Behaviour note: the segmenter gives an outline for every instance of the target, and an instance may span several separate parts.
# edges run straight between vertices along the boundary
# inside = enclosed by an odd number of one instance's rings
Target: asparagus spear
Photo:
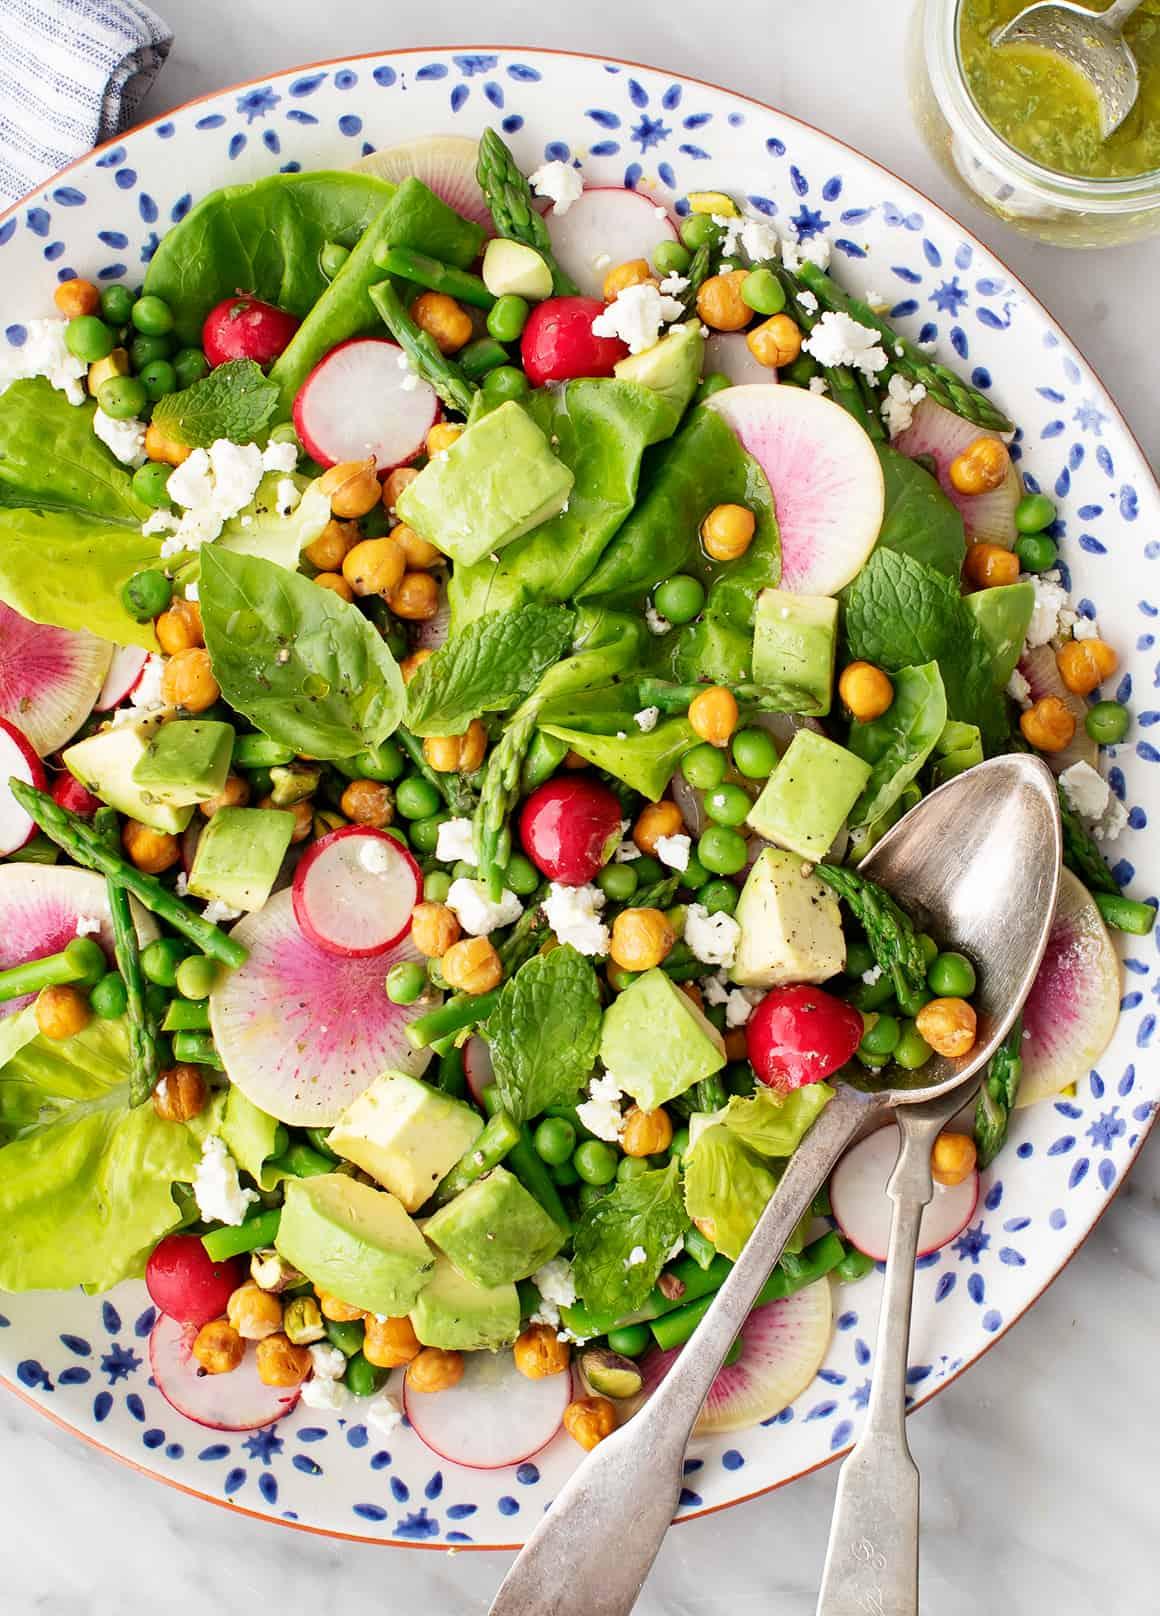
[[[75,937],[60,952],[12,966],[0,972],[0,1003],[32,993],[39,993],[44,987],[79,982],[93,986],[104,972],[106,963],[101,947],[91,938]]]
[[[1098,846],[1079,817],[1072,808],[1063,789],[1058,787],[1063,843],[1063,862],[1083,883],[1093,895],[1100,893],[1119,895],[1120,887],[1108,866]]]
[[[695,314],[699,289],[710,275],[712,264],[712,247],[707,243],[703,243],[694,253],[685,275],[688,283],[680,298],[688,315]]]
[[[913,923],[883,888],[848,868],[819,862],[814,873],[842,899],[862,926],[876,963],[893,979],[895,995],[906,1014],[915,1014],[926,998],[926,962]]]
[[[553,291],[556,296],[574,296],[580,290],[553,257],[547,228],[541,216],[534,208],[532,191],[508,147],[493,129],[486,129],[479,141],[476,177],[488,203],[498,234],[531,247],[543,258],[552,275]]]
[[[375,261],[391,274],[428,289],[443,292],[457,300],[489,311],[496,300],[479,276],[443,263],[435,258],[406,247],[382,245],[376,250]]]
[[[146,1006],[145,981],[141,967],[138,941],[128,892],[109,878],[105,884],[113,929],[116,963],[126,989],[126,1007],[130,1052],[129,1094],[131,1107],[145,1103],[152,1094],[161,1073],[155,1023]],[[94,816],[93,829],[119,857],[119,829],[117,815],[112,808],[100,808]]]
[[[986,1167],[994,1160],[1006,1139],[1010,1113],[1015,1104],[1022,1071],[1023,1021],[1019,1015],[992,1058],[979,1093],[975,1121],[975,1136],[981,1166]]]
[[[456,362],[442,354],[432,336],[421,329],[410,316],[393,284],[388,279],[371,286],[369,297],[391,334],[410,360],[416,372],[431,384],[443,402],[452,409],[466,416],[478,390]]]
[[[431,1205],[437,1209],[500,1163],[521,1140],[520,1128],[508,1113],[501,1109],[491,1116],[473,1145],[437,1185],[431,1199]]]
[[[1141,936],[1149,934],[1155,923],[1157,911],[1151,905],[1130,899],[1118,893],[1095,892],[1093,896],[1095,903],[1107,925],[1128,933]]]

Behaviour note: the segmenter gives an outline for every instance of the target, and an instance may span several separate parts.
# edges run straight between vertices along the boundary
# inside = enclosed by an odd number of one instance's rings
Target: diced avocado
[[[705,341],[699,321],[691,321],[670,328],[662,340],[640,353],[632,354],[616,363],[614,373],[618,380],[635,382],[658,394],[673,406],[678,418],[687,407],[699,382],[705,351]]]
[[[160,724],[157,718],[145,718],[94,734],[66,749],[63,754],[63,763],[85,787],[115,809],[160,832],[178,834],[187,827],[193,812],[192,805],[176,806],[160,800],[135,781],[135,772]]]
[[[471,424],[450,447],[433,458],[400,495],[397,507],[400,518],[459,565],[471,565],[559,513],[566,504],[574,481],[572,472],[553,455],[546,436],[513,399]]]
[[[236,909],[251,910],[260,908],[268,898],[288,848],[294,826],[294,816],[286,811],[229,807],[217,810],[199,838],[189,878],[189,892],[198,897],[218,900]]]
[[[410,1311],[433,1272],[435,1259],[418,1228],[394,1196],[339,1173],[286,1181],[284,1205],[275,1244],[279,1254],[324,1292],[383,1317],[398,1317]]]
[[[519,1295],[514,1282],[484,1287],[458,1271],[445,1255],[436,1255],[435,1271],[411,1310],[410,1318],[418,1339],[423,1345],[458,1351],[495,1350],[510,1344],[519,1333],[520,1323]]]
[[[530,246],[502,238],[495,238],[488,243],[483,256],[481,273],[488,290],[497,298],[504,295],[517,295],[530,301],[541,301],[551,295],[553,285],[551,272],[541,255]]]
[[[613,1000],[603,1017],[600,1056],[606,1068],[642,1109],[652,1110],[681,1095],[695,1083],[726,1066],[723,1038],[693,1003],[658,966],[645,972]]]
[[[503,1167],[498,1167],[445,1204],[425,1223],[424,1236],[447,1256],[459,1272],[480,1285],[492,1287],[527,1278],[559,1251],[567,1236],[522,1184]]]
[[[775,588],[767,588],[758,595],[754,624],[752,670],[755,683],[770,685],[792,684],[813,697],[816,704],[798,709],[821,717],[830,711],[837,639],[838,599],[813,595],[797,595]]]
[[[815,875],[802,873],[801,855],[778,848],[764,848],[752,866],[734,914],[742,930],[730,975],[741,986],[766,988],[789,983],[822,983],[842,971],[847,955],[837,899]]]
[[[1030,581],[978,590],[964,597],[964,604],[971,613],[991,655],[994,683],[1001,688],[1006,685],[1018,661],[1035,606],[1035,591]]]
[[[749,826],[766,839],[814,861],[824,856],[870,777],[871,767],[846,749],[811,730],[802,728],[797,733],[747,817]]]
[[[233,727],[224,722],[196,720],[174,720],[162,726],[151,738],[133,772],[133,782],[152,798],[175,807],[190,806],[210,799],[222,791],[228,774],[235,734]]]
[[[476,1110],[412,1077],[390,1071],[378,1078],[349,1105],[329,1135],[330,1149],[363,1169],[395,1195],[409,1212],[416,1211],[428,1199],[439,1182],[470,1148],[485,1125]]]

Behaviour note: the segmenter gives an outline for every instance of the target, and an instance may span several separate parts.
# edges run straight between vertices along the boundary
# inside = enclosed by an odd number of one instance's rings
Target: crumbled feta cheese
[[[1110,794],[1104,812],[1091,826],[1092,834],[1098,839],[1106,842],[1115,841],[1128,824],[1129,820],[1128,811],[1122,802],[1114,794]]]
[[[549,1303],[558,1308],[575,1305],[577,1297],[572,1266],[567,1259],[553,1258],[534,1273],[531,1279],[544,1302]]]
[[[85,401],[86,391],[84,384],[88,368],[87,364],[70,353],[65,338],[67,321],[60,319],[34,319],[25,322],[25,340],[20,346],[13,346],[6,343],[0,348],[0,394],[14,381],[39,377],[47,379],[51,386],[65,394],[70,404],[80,405]]]
[[[142,523],[142,532],[147,536],[159,533],[169,534],[175,531],[180,520],[175,513],[164,509],[157,509]]]
[[[308,1350],[311,1358],[314,1378],[321,1380],[341,1380],[346,1372],[347,1362],[346,1355],[337,1347],[327,1342],[319,1341],[310,1345]]]
[[[1068,608],[1068,595],[1060,581],[1058,570],[1041,574],[1022,574],[1020,581],[1031,583],[1035,596],[1035,602],[1027,633],[1026,645],[1032,648],[1048,643],[1060,632],[1061,616]]]
[[[401,385],[404,391],[413,391],[418,387],[420,379],[415,371],[410,359],[406,352],[401,349],[396,359],[397,365],[404,373]]]
[[[379,1436],[390,1436],[403,1423],[403,1412],[397,1399],[389,1394],[384,1394],[371,1403],[366,1414],[366,1422]]]
[[[180,897],[188,896],[188,876],[185,871],[179,871],[176,876],[174,888],[175,893]]]
[[[351,1395],[342,1381],[335,1379],[311,1378],[300,1387],[300,1400],[305,1406],[318,1410],[336,1412],[345,1407]]]
[[[533,1324],[545,1324],[558,1331],[560,1323],[560,1310],[554,1303],[542,1299],[539,1305],[530,1316],[529,1322]]]
[[[174,531],[162,544],[161,553],[163,558],[187,549],[194,549],[217,538],[226,522],[240,513],[252,500],[263,475],[263,451],[255,444],[238,445],[220,438],[208,448],[195,448],[184,462],[171,472],[167,485],[167,494],[173,503],[183,509]],[[150,518],[144,530],[158,531],[148,525],[156,519]]]
[[[685,834],[660,835],[656,841],[655,851],[660,861],[671,868],[681,871],[687,870],[691,854],[691,838]]]
[[[623,840],[614,852],[614,860],[621,863],[630,862],[641,857],[641,850],[630,840]]]
[[[210,900],[206,905],[201,916],[210,924],[216,925],[238,919],[243,913],[242,909],[235,908],[216,898]]]
[[[726,1006],[726,1024],[729,1029],[743,1027],[749,1021],[756,1003],[763,996],[759,991],[746,989],[733,989],[728,995]]]
[[[1095,619],[1081,615],[1077,618],[1072,630],[1074,640],[1082,640],[1099,638],[1099,628]]]
[[[888,360],[881,346],[880,333],[873,328],[863,325],[844,312],[826,311],[803,343],[803,349],[825,367],[848,365],[871,379],[887,366]]]
[[[872,986],[877,983],[883,973],[883,969],[880,965],[876,964],[861,974],[861,981],[868,986]]]
[[[393,858],[392,852],[384,839],[377,836],[368,836],[361,839],[358,854],[358,864],[370,874],[378,875],[386,872],[391,866]]]
[[[826,378],[820,375],[816,375],[809,378],[807,385],[810,392],[822,396],[829,392],[829,384]]]
[[[296,507],[301,499],[301,492],[295,482],[289,477],[281,477],[276,485],[275,492],[275,508],[278,515],[282,517],[288,516]]]
[[[806,288],[797,293],[797,300],[804,309],[810,313],[816,313],[819,307],[818,301],[815,295]]]
[[[1017,667],[1012,672],[1006,686],[1007,693],[1019,706],[1025,710],[1032,705],[1030,683]]]
[[[582,1125],[597,1137],[608,1142],[618,1142],[624,1127],[624,1119],[621,1109],[623,1094],[620,1084],[610,1072],[591,1079],[588,1088],[588,1099],[576,1107],[577,1116]]]
[[[602,956],[608,953],[610,938],[609,929],[600,917],[607,897],[596,885],[570,886],[552,883],[543,906],[548,923],[560,943],[570,945],[585,956]]]
[[[199,600],[199,584],[195,581],[186,585],[184,591],[184,596],[187,601],[196,602]]]
[[[294,442],[271,442],[262,451],[261,461],[263,470],[285,473],[291,473],[296,469],[298,461],[298,450]]]
[[[460,861],[474,863],[473,821],[466,817],[449,819],[438,827],[436,857],[439,861],[453,864]]]
[[[629,1267],[639,1266],[645,1264],[647,1260],[647,1251],[642,1245],[636,1245],[631,1249],[624,1266]]]
[[[146,660],[136,684],[130,693],[130,705],[117,709],[112,716],[113,727],[137,722],[143,715],[160,711],[165,705],[162,689],[165,661],[159,654],[151,654]]]
[[[1059,774],[1059,784],[1073,810],[1086,819],[1096,820],[1105,810],[1111,792],[1106,780],[1087,762],[1081,760]]]
[[[811,262],[821,269],[827,269],[831,254],[831,245],[829,239],[823,236],[814,236],[804,242],[782,238],[780,245],[782,261],[786,269],[796,273],[804,262]]]
[[[660,614],[650,602],[645,607],[645,617],[647,626],[651,634],[658,636],[666,634],[672,627],[671,622]]]
[[[662,325],[681,319],[685,312],[682,302],[663,293],[656,284],[640,283],[623,288],[612,302],[592,322],[592,331],[595,336],[618,338],[626,344],[631,354],[640,353],[657,345]]]
[[[554,214],[562,217],[580,197],[583,191],[583,181],[579,169],[563,161],[551,161],[542,165],[529,175],[529,183],[536,195],[550,200],[554,206]]]
[[[602,271],[611,267],[613,261],[611,255],[606,252],[602,252],[595,257],[592,261],[592,268],[597,271]]]
[[[725,1005],[728,1001],[729,987],[725,974],[723,969],[701,979],[700,984],[705,1001],[712,1007]]]
[[[502,891],[500,899],[494,903],[488,896],[486,885],[476,880],[461,877],[453,882],[445,901],[457,916],[465,932],[473,936],[485,936],[494,930],[513,923],[524,911],[519,897],[506,888]]]
[[[663,277],[660,283],[660,291],[667,296],[678,297],[687,290],[690,284],[689,278],[676,273]]]
[[[674,1244],[666,1254],[663,1261],[666,1265],[681,1256],[685,1252],[684,1236],[682,1235],[676,1240]]]
[[[124,419],[113,419],[99,407],[95,410],[92,420],[93,431],[120,463],[135,468],[141,466],[147,458],[145,448],[146,424],[135,417]]]
[[[239,1180],[237,1166],[220,1135],[210,1134],[204,1139],[201,1158],[194,1173],[193,1192],[200,1214],[204,1220],[238,1226],[243,1222],[249,1205],[259,1199],[256,1191],[242,1188]]]
[[[751,264],[777,257],[781,244],[776,229],[765,217],[755,211],[747,209],[743,215],[713,215],[713,221],[722,229],[721,249],[724,256],[731,257],[742,251]]]
[[[634,720],[639,730],[645,733],[650,733],[656,727],[660,714],[660,709],[656,706],[648,706],[634,714]]]
[[[75,936],[82,937],[98,933],[101,929],[102,923],[98,917],[82,914],[77,916],[75,927]]]
[[[710,914],[703,904],[693,903],[687,907],[684,939],[696,958],[706,964],[728,967],[732,965],[741,933],[741,926],[731,915],[721,912]]]
[[[897,373],[891,376],[881,408],[881,413],[891,437],[897,436],[909,428],[913,420],[914,409],[926,395],[925,385],[918,383],[911,384],[904,376]]]

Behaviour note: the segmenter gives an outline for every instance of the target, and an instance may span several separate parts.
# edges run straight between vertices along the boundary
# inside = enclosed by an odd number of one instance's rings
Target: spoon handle
[[[909,1450],[905,1429],[906,1374],[915,1264],[922,1211],[933,1193],[930,1163],[931,1146],[945,1118],[946,1102],[933,1117],[922,1116],[920,1107],[901,1107],[897,1115],[901,1133],[901,1150],[887,1187],[893,1206],[866,1427],[841,1468],[816,1616],[918,1616],[919,1473]]]
[[[736,1264],[672,1370],[642,1409],[594,1450],[566,1484],[516,1560],[490,1608],[489,1616],[560,1616],[580,1610],[587,1616],[627,1616],[635,1603],[679,1503],[686,1446],[706,1396],[759,1291],[826,1176],[865,1118],[883,1103],[878,1099],[841,1086],[797,1150]]]
[[[1120,30],[1142,3],[1142,0],[1112,0],[1112,4],[1108,6],[1098,19],[1100,26],[1106,29]]]

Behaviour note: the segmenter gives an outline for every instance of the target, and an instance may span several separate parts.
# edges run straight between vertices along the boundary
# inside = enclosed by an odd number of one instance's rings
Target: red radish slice
[[[776,368],[759,363],[752,353],[742,332],[714,332],[706,343],[704,369],[705,375],[722,374],[734,385],[757,384],[776,384],[779,378]]]
[[[367,957],[345,957],[318,948],[303,935],[295,918],[292,892],[276,892],[261,909],[242,918],[231,932],[250,952],[245,966],[225,974],[209,1000],[211,1028],[228,1076],[254,1104],[286,1123],[316,1126],[334,1124],[344,1109],[387,1068],[418,1076],[430,1061],[430,1050],[415,1051],[404,1036],[407,1024],[432,1005],[394,1005],[385,994],[385,977],[392,962],[421,958],[408,936],[386,952]]]
[[[556,1435],[572,1395],[572,1376],[566,1371],[541,1379],[528,1379],[517,1369],[510,1349],[494,1353],[474,1352],[464,1355],[464,1374],[457,1386],[435,1393],[415,1392],[407,1379],[404,1384],[405,1413],[419,1437],[435,1453],[446,1460],[477,1470],[493,1470],[521,1463],[543,1448]]]
[[[17,803],[8,786],[11,776],[41,790],[45,790],[46,776],[40,760],[25,734],[5,719],[0,718],[0,856],[11,854],[24,846],[36,833],[36,824],[26,810]]]
[[[1019,670],[1028,681],[1032,702],[1047,696],[1058,697],[1077,722],[1072,742],[1060,752],[1040,754],[1056,777],[1077,762],[1085,762],[1095,769],[1098,764],[1099,745],[1087,734],[1084,722],[1088,708],[1083,698],[1070,691],[1061,679],[1054,649],[1049,644],[1032,648],[1018,663]]]
[[[609,270],[624,263],[643,258],[651,264],[653,252],[660,242],[677,239],[677,231],[665,208],[645,192],[613,187],[589,188],[561,214],[553,208],[545,217],[553,254],[583,295],[602,298],[605,277]]]
[[[1014,522],[1015,508],[1022,494],[1022,480],[1013,464],[1009,465],[1004,481],[997,489],[985,494],[963,495],[950,482],[949,470],[951,462],[982,436],[1004,441],[998,433],[984,431],[928,399],[922,401],[915,410],[911,426],[892,440],[892,446],[912,459],[924,454],[933,458],[941,487],[961,513],[968,542],[988,542],[1012,549],[1017,535]]]
[[[100,799],[92,793],[73,776],[66,772],[60,772],[54,779],[50,788],[53,800],[66,809],[90,820],[103,805]]]
[[[829,1181],[832,1212],[844,1235],[866,1255],[879,1262],[886,1259],[892,1208],[886,1187],[897,1160],[901,1137],[897,1124],[888,1124],[855,1145],[841,1160]],[[940,1249],[961,1232],[973,1215],[978,1199],[979,1177],[975,1170],[961,1184],[948,1187],[935,1182],[933,1197],[923,1212],[919,1233],[918,1256],[924,1256]]]
[[[365,958],[385,952],[410,930],[412,909],[422,898],[423,877],[419,866],[400,842],[385,831],[349,824],[313,841],[297,865],[292,887],[294,914],[304,935],[319,948],[349,958]]]
[[[495,232],[489,208],[476,179],[477,142],[467,137],[434,135],[422,137],[368,154],[352,165],[352,169],[397,183],[413,175],[458,213],[483,227],[490,237]]]
[[[393,342],[377,338],[354,338],[337,346],[313,369],[298,392],[293,409],[294,424],[308,453],[323,466],[375,456],[377,471],[384,472],[413,459],[422,451],[428,431],[440,416],[439,399],[430,384],[399,364],[404,352]]]
[[[100,929],[93,933],[111,962],[115,948],[104,877],[68,866],[48,866],[17,863],[0,867],[0,969],[59,952],[77,933],[78,921],[98,920]],[[137,936],[142,947],[160,935],[155,920],[136,900],[131,900]],[[0,1002],[0,1019],[26,1005],[32,996]]]
[[[1091,896],[1072,873],[1064,868],[1052,930],[1041,966],[1024,1008],[1023,1068],[1017,1104],[1021,1108],[1083,1080],[1101,1057],[1113,1035],[1118,1020],[1121,989],[1120,962],[1107,929]]]
[[[178,1412],[202,1426],[225,1431],[243,1431],[261,1428],[289,1415],[299,1400],[300,1387],[269,1387],[258,1376],[255,1353],[248,1350],[239,1366],[230,1373],[212,1375],[204,1372],[191,1351],[198,1329],[161,1313],[149,1337],[150,1368],[154,1382],[166,1401]]]
[[[741,1330],[742,1352],[736,1363],[719,1371],[694,1430],[697,1436],[748,1428],[772,1417],[793,1402],[813,1381],[826,1356],[832,1332],[832,1295],[829,1280],[824,1278],[786,1298],[754,1310]],[[642,1362],[645,1394],[651,1393],[669,1371],[682,1349],[653,1349]]]
[[[139,684],[150,655],[145,649],[134,646],[122,646],[115,649],[104,680],[93,704],[96,711],[103,712],[111,710],[120,704]]]
[[[465,1077],[471,1093],[477,1104],[483,1105],[483,1092],[494,1080],[494,1070],[487,1041],[481,1035],[472,1035],[464,1045],[463,1054]]]
[[[93,706],[114,652],[110,644],[85,631],[72,631],[31,622],[0,601],[0,716],[18,724],[37,754],[44,757],[70,739]]]
[[[754,385],[730,388],[714,396],[708,405],[727,421],[743,447],[763,468],[773,493],[781,544],[781,588],[794,593],[834,595],[861,569],[878,536],[884,509],[884,479],[878,457],[870,438],[844,409],[833,401],[800,388]]]

